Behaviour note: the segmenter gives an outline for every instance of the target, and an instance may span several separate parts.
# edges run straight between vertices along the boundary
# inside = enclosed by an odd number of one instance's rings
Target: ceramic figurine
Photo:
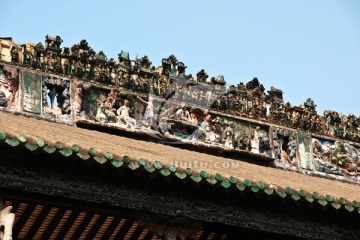
[[[124,105],[120,107],[117,111],[117,115],[118,122],[120,125],[124,125],[128,128],[136,128],[136,121],[134,118],[130,117],[130,113],[129,115],[130,110],[129,106],[129,102],[130,101],[126,100],[124,101]]]
[[[108,119],[105,113],[104,113],[105,111],[104,104],[103,102],[99,102],[98,104],[96,116],[95,117],[96,121],[103,123],[107,123],[108,121]]]
[[[143,119],[142,121],[145,126],[150,129],[153,124],[154,111],[153,98],[154,97],[150,96],[148,97],[148,101],[143,100],[142,98],[137,96],[137,98],[141,104],[142,103],[145,107],[145,111],[143,115]]]
[[[225,148],[229,148],[231,149],[235,148],[233,146],[233,131],[232,126],[233,128],[233,124],[234,123],[230,122],[228,127],[223,131],[222,141]]]
[[[259,132],[260,128],[258,125],[256,128],[252,130],[250,137],[251,143],[250,141],[251,145],[251,152],[253,153],[257,153],[257,154],[261,153],[259,151],[259,146],[260,142],[259,137]]]

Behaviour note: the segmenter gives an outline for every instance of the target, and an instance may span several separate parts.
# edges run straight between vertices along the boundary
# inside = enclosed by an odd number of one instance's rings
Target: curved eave
[[[250,191],[256,194],[276,195],[279,200],[286,198],[296,202],[305,201],[311,204],[318,204],[324,207],[330,206],[336,209],[345,209],[349,212],[355,212],[360,213],[359,203],[360,197],[360,186],[327,179],[319,178],[283,170],[197,152],[158,143],[133,139],[75,127],[0,112],[0,143],[15,147],[23,145],[30,151],[41,150],[51,154],[57,152],[66,157],[72,156],[84,160],[92,159],[100,164],[109,163],[116,168],[128,168],[135,171],[142,168],[150,174],[156,173],[166,177],[175,177],[182,180],[190,179],[196,183],[202,182],[213,185],[217,185],[227,189],[233,189],[239,191]],[[231,166],[226,168],[223,166]]]

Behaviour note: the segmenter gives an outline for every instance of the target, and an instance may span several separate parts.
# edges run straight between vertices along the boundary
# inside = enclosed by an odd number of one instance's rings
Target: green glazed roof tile
[[[251,185],[251,181],[247,179],[244,180],[244,185],[248,187],[252,186]]]
[[[15,147],[19,145],[20,143],[20,141],[16,139],[6,138],[5,141],[7,144],[13,147]]]
[[[46,152],[50,154],[54,153],[56,150],[56,148],[52,146],[46,145],[41,148]]]
[[[332,208],[339,209],[340,209],[342,205],[339,203],[333,202],[330,204],[334,207]]]
[[[169,170],[174,173],[175,171],[176,173],[176,166],[172,164],[170,165],[169,166]]]
[[[216,173],[215,176],[216,180],[221,181],[222,181],[222,177],[220,173]]]
[[[264,192],[268,195],[272,195],[274,191],[274,189],[272,188],[268,188],[264,189]]]
[[[94,156],[94,158],[93,156],[94,160],[101,164],[104,164],[107,160],[105,157],[101,156]]]
[[[34,151],[38,149],[38,146],[37,145],[32,143],[26,142],[25,145],[26,148],[31,151]]]
[[[206,172],[202,170],[201,172],[200,170],[200,176],[205,179],[207,179],[209,176]]]
[[[265,190],[265,184],[261,182],[258,182],[258,185],[259,189],[263,190],[264,188]]]
[[[291,194],[292,199],[296,200],[294,201],[299,201],[301,198],[298,194],[292,193],[294,194]]]
[[[341,196],[338,200],[338,201],[340,204],[345,205],[346,203],[345,199],[342,197]]]
[[[80,158],[84,160],[86,160],[90,159],[90,155],[86,153],[82,153],[78,152],[76,155]]]
[[[325,206],[329,203],[324,199],[320,199],[316,201],[318,202],[318,203],[323,206]]]
[[[251,191],[255,193],[259,192],[259,188],[256,186],[251,186]]]
[[[146,163],[145,159],[141,158],[138,160],[138,161],[141,166],[145,166],[146,164]]]
[[[130,158],[127,156],[123,156],[123,157],[122,161],[127,164],[130,162]]]
[[[154,166],[153,165],[149,165],[147,163],[144,167],[144,169],[150,173],[152,173],[156,170]]]
[[[231,183],[227,181],[222,181],[221,184],[224,188],[230,188],[231,187]]]
[[[192,175],[190,176],[193,181],[197,183],[201,182],[202,178],[200,175],[196,176],[197,175]]]
[[[290,187],[286,187],[285,190],[285,192],[289,195],[291,195],[293,191],[292,190]]]
[[[20,142],[25,143],[27,140],[25,136],[21,134],[17,137]]]
[[[246,187],[243,183],[237,183],[236,185],[237,189],[241,190],[239,191],[244,191]]]
[[[177,172],[179,171],[175,172],[175,176],[182,180],[186,178],[187,176],[188,175],[184,172]]]
[[[96,150],[93,148],[89,148],[88,153],[92,156],[94,156],[96,154]]]
[[[106,159],[111,160],[113,159],[113,154],[110,152],[106,152],[104,156],[105,156]]]
[[[159,170],[160,169],[162,168],[162,164],[158,161],[156,161],[155,160],[154,167]]]
[[[218,182],[214,177],[210,177],[206,179],[207,182],[213,185],[217,183]]]
[[[137,162],[130,161],[127,165],[128,168],[132,170],[135,170],[139,168],[140,166],[141,165]]]
[[[192,169],[190,168],[188,168],[184,171],[189,175],[193,174],[192,173]]]
[[[2,131],[0,131],[0,140],[2,140],[6,139],[6,134]]]
[[[230,176],[229,181],[230,182],[233,184],[236,184],[237,182],[236,178],[232,176]]]
[[[63,144],[59,141],[58,140],[55,144],[55,147],[58,149],[62,149],[63,148]]]
[[[123,166],[123,161],[113,160],[110,161],[112,165],[118,168],[122,166]]]
[[[73,152],[71,151],[73,150],[66,149],[62,149],[58,151],[64,156],[67,157],[71,156]]]
[[[349,212],[353,212],[355,208],[351,205],[347,204],[345,205],[345,209],[349,211]]]
[[[40,147],[44,147],[45,143],[44,144],[44,140],[39,138],[39,139],[36,140],[36,144]]]
[[[327,194],[325,197],[326,201],[331,202],[333,201],[333,198],[329,195]]]
[[[168,169],[164,168],[160,170],[161,175],[165,176],[169,176],[171,173],[172,172]]]
[[[79,147],[75,144],[73,146],[72,144],[71,150],[76,153],[79,151]]]

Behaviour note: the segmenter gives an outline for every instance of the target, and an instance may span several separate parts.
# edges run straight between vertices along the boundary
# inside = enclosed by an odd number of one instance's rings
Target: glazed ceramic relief
[[[0,65],[0,107],[10,108],[17,109],[19,108],[19,71],[15,68],[7,66]]]

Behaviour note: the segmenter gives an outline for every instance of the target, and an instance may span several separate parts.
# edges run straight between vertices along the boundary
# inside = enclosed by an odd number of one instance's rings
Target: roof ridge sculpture
[[[119,69],[127,69],[127,78],[133,71],[148,78],[158,79],[162,75],[166,75],[172,78],[184,77],[191,84],[196,84],[200,83],[225,85],[226,82],[222,74],[217,77],[211,77],[211,81],[207,82],[208,76],[203,68],[193,78],[192,74],[185,74],[186,66],[173,55],[162,59],[161,72],[157,72],[146,54],[143,58],[130,59],[129,53],[122,50],[118,57],[118,63],[112,58],[108,59],[101,49],[97,54],[89,45],[85,38],[70,48],[66,47],[62,48],[60,46],[63,40],[58,36],[46,35],[45,48],[38,47],[40,43],[31,49],[13,47],[11,50],[11,62],[31,67],[38,70],[97,82],[107,85],[112,84],[117,85],[116,79]],[[224,91],[231,94],[227,105],[231,107],[224,110],[232,114],[234,105],[241,104],[241,99],[237,99],[238,93],[245,89],[246,93],[240,97],[252,98],[256,97],[252,105],[246,109],[246,113],[238,113],[250,118],[259,119],[266,122],[275,122],[284,125],[302,129],[308,131],[319,132],[319,121],[326,125],[327,135],[353,140],[357,137],[360,142],[360,116],[357,117],[352,114],[344,115],[333,110],[325,110],[321,120],[316,110],[316,105],[310,96],[302,105],[293,107],[289,102],[284,103],[283,98],[283,91],[272,86],[265,94],[265,88],[256,77],[244,85],[241,81],[237,87],[230,86]],[[302,118],[300,113],[304,112],[312,114],[307,118]],[[275,103],[271,110],[267,108],[266,103]],[[161,96],[158,89],[154,89],[155,94]],[[19,59],[19,54],[25,55]],[[268,116],[273,116],[269,121]],[[283,122],[279,122],[281,118]]]
[[[120,129],[137,133],[145,133],[155,137],[159,140],[200,146],[214,149],[240,152],[249,152],[259,159],[275,159],[275,163],[291,168],[299,168],[357,179],[360,172],[359,150],[360,142],[360,118],[352,114],[343,115],[333,111],[325,111],[323,116],[317,114],[316,105],[312,98],[308,98],[303,105],[295,106],[284,102],[282,90],[272,87],[266,93],[265,88],[256,77],[249,82],[227,87],[223,75],[210,78],[203,68],[194,77],[186,72],[186,65],[173,55],[162,59],[161,66],[155,68],[148,56],[138,57],[132,60],[127,52],[123,51],[118,55],[118,60],[109,59],[103,51],[95,52],[84,39],[70,48],[61,46],[62,39],[58,36],[46,38],[45,47],[40,44],[32,46],[11,44],[9,62],[0,62],[0,107],[14,108],[61,122],[96,125]]]

